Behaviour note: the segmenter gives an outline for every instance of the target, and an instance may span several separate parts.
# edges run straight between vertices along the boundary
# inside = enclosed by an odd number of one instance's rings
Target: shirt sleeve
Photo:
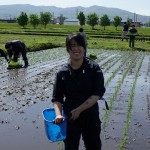
[[[59,71],[56,75],[55,81],[53,89],[52,100],[50,101],[54,102],[58,102],[63,103],[63,96],[64,98],[63,94],[64,96],[63,89],[63,83],[62,76],[60,72]]]
[[[98,64],[95,68],[94,73],[94,82],[93,95],[97,95],[101,97],[100,98],[104,95],[105,91],[104,82],[104,77],[102,71],[99,66]]]

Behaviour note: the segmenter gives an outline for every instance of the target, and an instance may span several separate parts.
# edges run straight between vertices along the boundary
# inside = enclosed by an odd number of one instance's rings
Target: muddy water
[[[48,56],[50,52],[46,51],[41,53],[34,54],[35,57],[29,56],[30,60],[35,59],[27,69],[6,70],[7,66],[5,62],[0,64],[0,149],[3,150],[34,150],[32,149],[41,150],[48,150],[46,149],[57,150],[58,148],[58,143],[51,143],[47,138],[45,132],[43,119],[42,112],[45,108],[53,106],[50,102],[54,80],[56,71],[67,61],[67,57],[63,54],[59,55],[56,51],[51,52],[58,54],[57,58],[53,56]],[[117,138],[118,136],[114,137],[113,134],[120,130],[120,136],[123,132],[123,127],[118,123],[123,122],[125,117],[121,117],[125,112],[122,108],[126,107],[126,102],[128,98],[129,94],[129,90],[132,83],[131,80],[132,75],[129,74],[127,79],[125,81],[126,84],[123,85],[121,90],[116,99],[117,99],[114,108],[111,113],[113,119],[106,121],[108,122],[107,126],[109,130],[105,131],[108,133],[105,137],[101,136],[103,142],[104,148],[108,150],[112,150],[112,144],[115,148],[114,142],[117,146],[119,143]],[[121,58],[125,54],[118,52],[109,52],[105,51],[97,60],[99,64],[102,64],[104,69],[109,68],[105,73],[104,76],[109,77],[121,61],[116,61],[116,64],[110,68],[108,63],[112,63],[117,59],[116,55]],[[146,124],[141,132],[138,127],[135,132],[139,134],[137,134],[131,129],[129,133],[130,137],[127,147],[128,150],[132,149],[135,150],[134,148],[137,143],[141,144],[146,143],[140,141],[140,134],[147,133],[145,140],[149,141],[149,132],[146,131],[149,129],[149,117]],[[109,103],[109,97],[113,94],[115,86],[118,82],[122,75],[122,70],[116,74],[114,79],[109,83],[105,97],[108,98]],[[141,75],[141,79],[144,78],[141,83],[139,79],[137,86],[136,92],[140,92],[137,89],[142,84],[148,91],[147,86],[149,80],[147,79],[147,83],[145,82],[146,78],[149,78],[148,70],[149,70],[147,65],[150,61],[148,56],[144,63],[142,67],[147,66],[144,70],[146,73]],[[146,100],[143,107],[146,108],[141,115],[136,115],[137,110],[136,109],[133,111],[133,127],[137,125],[134,122],[138,125],[138,121],[145,113],[149,112],[150,102],[148,104],[149,98],[147,98],[147,104]],[[104,107],[105,107],[103,102],[100,102],[100,110],[102,119],[105,112]],[[42,55],[40,54],[47,56],[46,60],[36,60]],[[136,101],[134,101],[134,105],[137,109],[140,105],[136,105],[139,96],[135,97]],[[138,137],[136,140],[138,142],[131,142],[130,139],[134,141],[134,134]],[[83,143],[81,140],[80,150],[84,150]],[[143,92],[145,94],[144,98],[149,95]],[[115,138],[112,141],[111,137]],[[120,101],[123,99],[125,101]],[[120,140],[122,138],[119,136]]]
[[[52,55],[58,51],[50,50],[52,51],[45,51],[32,54],[28,55],[29,59],[30,65],[27,69],[6,70],[7,65],[6,62],[2,62],[0,66],[0,149],[3,150],[33,150],[33,149],[40,150],[46,150],[48,149],[57,150],[57,143],[51,143],[47,138],[45,132],[44,122],[42,112],[45,108],[53,106],[50,101],[55,74],[57,70],[67,61],[67,57],[64,55],[59,58]],[[41,54],[45,56],[41,58]],[[59,57],[59,55],[56,56]]]
[[[0,99],[0,137],[0,145],[2,150],[13,150],[11,149],[20,150],[18,149],[27,150],[27,149],[31,150],[35,149],[40,150],[44,150],[48,149],[57,150],[57,143],[51,143],[47,138],[45,133],[42,112],[45,108],[51,106],[50,99],[51,94],[51,90],[53,83],[53,79],[54,73],[53,75],[54,70],[48,70],[48,74],[45,70],[40,73],[39,71],[35,71],[31,66],[26,70],[12,70],[8,72],[8,76],[5,78],[5,82],[1,82]]]
[[[136,149],[137,150],[141,150],[141,149],[145,150],[149,150],[150,148],[150,131],[149,133],[150,127],[150,117],[149,119],[150,111],[149,104],[150,106],[150,71],[149,73],[150,65],[150,59],[149,57],[145,57],[145,58],[142,65],[141,72],[140,72],[136,86],[134,99],[133,103],[133,107],[131,115],[131,122],[129,130],[129,134],[127,144],[127,149],[132,150]]]
[[[150,126],[149,111],[149,106],[150,80],[149,67],[150,69],[150,62],[149,57],[145,57],[144,61],[143,61],[142,65],[137,82],[135,90],[135,94],[133,102],[133,106],[131,116],[131,123],[129,129],[129,133],[127,139],[127,146],[123,149],[132,150],[142,150],[140,149],[149,150],[150,148],[150,134],[149,130]],[[123,143],[122,142],[122,139],[126,122],[126,118],[128,111],[127,106],[128,108],[128,102],[130,98],[130,93],[137,67],[135,67],[136,63],[134,63],[128,73],[116,97],[109,117],[105,126],[103,127],[101,136],[103,147],[103,149],[108,149],[118,150],[119,148],[119,144]],[[116,77],[109,83],[109,85],[106,89],[106,95],[105,93],[109,103],[109,98],[115,89],[115,85],[116,85],[122,73],[118,72],[118,74],[114,76]],[[126,70],[121,68],[120,70]],[[102,109],[105,106],[101,107]],[[103,116],[103,113],[100,114]],[[101,106],[101,102],[100,105]]]
[[[65,63],[67,62],[67,57],[63,56],[57,59],[42,62],[30,65],[27,69],[21,68],[23,69],[8,70],[6,69],[7,65],[6,63],[1,64],[0,69],[0,149],[3,150],[33,150],[33,149],[40,150],[48,150],[46,149],[57,150],[59,143],[53,143],[48,140],[45,133],[45,128],[42,113],[43,110],[48,107],[53,107],[50,101],[52,94],[52,90],[56,71]],[[82,144],[79,148],[82,150]]]

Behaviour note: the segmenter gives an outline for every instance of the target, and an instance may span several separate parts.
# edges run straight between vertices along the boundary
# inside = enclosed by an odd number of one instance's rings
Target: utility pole
[[[134,11],[134,24],[135,22],[135,15],[136,15]]]
[[[78,16],[79,10],[77,8],[76,12],[76,16]]]
[[[137,13],[136,15],[136,23],[137,21]]]
[[[52,13],[53,25],[54,23],[54,18],[55,20],[54,16],[54,12]]]

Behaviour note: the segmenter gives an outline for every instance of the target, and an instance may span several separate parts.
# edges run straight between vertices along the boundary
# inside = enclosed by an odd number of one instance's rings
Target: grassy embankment
[[[56,47],[65,47],[65,39],[67,34],[74,32],[78,32],[78,30],[80,26],[74,25],[75,26],[59,25],[47,25],[47,29],[44,29],[42,25],[39,25],[37,29],[33,29],[33,27],[29,25],[24,29],[19,26],[15,23],[0,23],[0,32],[1,36],[0,41],[0,48],[4,49],[4,46],[7,41],[14,40],[20,40],[24,41],[30,51],[34,51],[38,50],[51,48]],[[102,49],[129,50],[132,48],[129,48],[129,43],[125,40],[122,42],[120,38],[121,37],[121,33],[122,27],[118,27],[117,30],[113,27],[112,26],[106,27],[105,31],[102,26],[97,26],[96,25],[95,30],[91,30],[91,26],[84,26],[85,31],[87,35],[88,44],[88,48],[91,49]],[[135,46],[134,50],[137,50],[150,51],[150,41],[135,41]],[[137,28],[137,29],[139,33],[140,37],[150,37],[150,29],[148,28]],[[100,34],[102,36],[107,36],[107,38],[99,38]]]

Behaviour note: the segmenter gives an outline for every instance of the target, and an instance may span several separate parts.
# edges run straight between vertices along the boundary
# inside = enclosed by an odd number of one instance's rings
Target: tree
[[[31,20],[29,20],[34,29],[38,26],[40,21],[38,15],[36,14],[30,14],[29,19]]]
[[[21,13],[17,19],[18,24],[24,28],[25,28],[25,27],[28,23],[28,17],[26,13],[25,12],[21,12]]]
[[[87,18],[87,24],[91,26],[93,31],[94,27],[94,26],[98,24],[99,18],[96,13],[92,13],[88,15]]]
[[[64,14],[60,14],[59,18],[58,16],[59,22],[59,24],[62,25],[63,24],[65,19],[67,18],[62,15]]]
[[[132,21],[132,19],[128,18],[127,19],[127,24],[130,28]]]
[[[79,18],[79,23],[81,26],[85,25],[85,23],[86,19],[84,14],[81,10],[81,13],[80,11],[77,17],[78,20]]]
[[[150,21],[148,22],[147,23],[147,27],[150,27]]]
[[[113,24],[116,28],[117,31],[117,28],[120,24],[122,20],[122,18],[118,16],[115,16],[113,22],[112,22]]]
[[[46,29],[47,24],[51,21],[52,15],[50,12],[41,12],[40,15],[40,20],[42,24],[43,24],[45,29]]]
[[[105,27],[110,25],[110,19],[109,19],[107,14],[104,14],[100,19],[100,25],[104,27],[104,31],[105,29]]]

